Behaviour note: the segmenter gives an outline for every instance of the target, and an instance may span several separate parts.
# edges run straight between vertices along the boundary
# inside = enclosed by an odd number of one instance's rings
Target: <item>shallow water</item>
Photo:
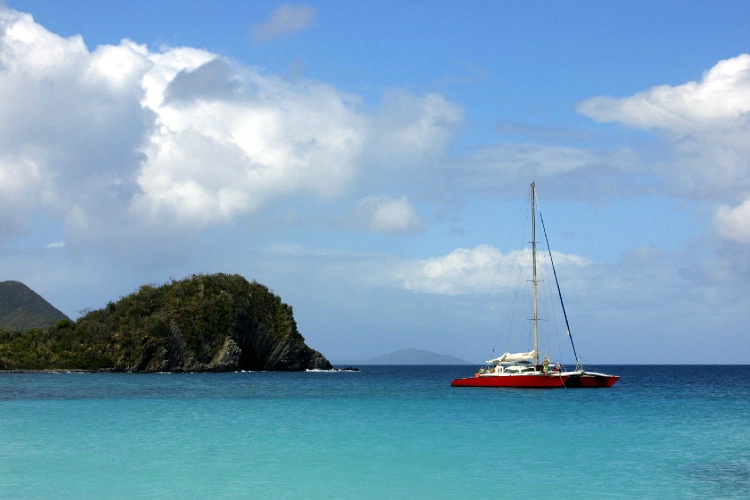
[[[471,375],[473,367],[415,367],[373,366],[356,373],[256,373],[148,375],[120,374],[0,374],[0,498],[380,498],[467,498],[491,495],[498,497],[557,495],[563,498],[661,497],[678,498],[749,498],[750,486],[750,366],[644,366],[588,367],[623,376],[613,388],[539,390],[450,388],[451,378]]]

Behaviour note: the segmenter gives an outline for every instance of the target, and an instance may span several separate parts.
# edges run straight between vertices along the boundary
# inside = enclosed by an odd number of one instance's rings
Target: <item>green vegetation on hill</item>
[[[76,322],[61,320],[53,327],[17,332],[0,329],[0,369],[69,369],[131,371],[197,371],[330,369],[331,365],[322,355],[306,346],[296,327],[291,308],[264,286],[235,275],[199,275],[160,286],[144,285],[136,292],[102,309],[90,312]]]
[[[23,330],[33,328],[41,328],[55,325],[58,321],[69,319],[66,315],[54,307],[23,283],[16,281],[5,281],[0,283],[0,328],[5,328],[13,330]]]

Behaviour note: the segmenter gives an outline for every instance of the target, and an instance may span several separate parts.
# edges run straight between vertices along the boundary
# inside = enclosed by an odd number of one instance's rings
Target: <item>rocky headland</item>
[[[321,353],[307,346],[296,325],[291,308],[265,286],[237,275],[198,275],[159,286],[144,285],[136,292],[108,305],[102,309],[89,312],[75,322],[65,319],[48,328],[16,331],[0,328],[0,370],[87,370],[133,372],[214,372],[248,370],[259,371],[298,371],[310,369],[328,370],[333,367]]]

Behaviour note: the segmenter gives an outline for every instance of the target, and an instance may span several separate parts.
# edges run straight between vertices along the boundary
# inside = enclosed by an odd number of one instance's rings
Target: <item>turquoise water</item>
[[[623,376],[612,389],[535,390],[450,388],[451,378],[470,375],[473,367],[363,367],[360,373],[255,373],[155,375],[109,374],[0,374],[0,498],[266,498],[270,499],[415,498],[541,497],[552,494],[559,498],[750,498],[750,366],[622,366],[600,368]]]

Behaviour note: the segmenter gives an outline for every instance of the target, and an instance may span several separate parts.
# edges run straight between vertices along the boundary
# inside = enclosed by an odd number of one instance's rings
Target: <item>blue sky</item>
[[[477,361],[488,359],[498,330],[489,320],[508,298],[488,286],[504,255],[518,249],[503,247],[531,181],[536,181],[579,352],[588,363],[746,363],[750,349],[750,5],[746,2],[374,2],[175,2],[7,1],[0,6],[0,279],[22,280],[71,317],[133,292],[143,283],[160,284],[196,273],[233,272],[266,284],[293,306],[300,331],[311,345],[334,361],[364,359],[402,348],[420,348]]]

